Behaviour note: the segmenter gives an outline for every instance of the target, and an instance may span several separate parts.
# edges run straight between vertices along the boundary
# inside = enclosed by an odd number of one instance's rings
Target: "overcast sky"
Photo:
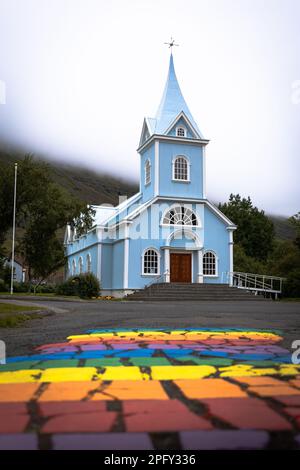
[[[271,213],[291,215],[300,209],[300,0],[8,0],[0,0],[0,103],[0,141],[21,146],[28,151],[54,158],[63,162],[81,163],[94,169],[108,171],[120,177],[138,181],[139,158],[136,152],[144,116],[154,116],[162,94],[168,70],[169,50],[164,44],[172,35],[180,45],[174,49],[175,70],[184,96],[205,138],[212,140],[207,149],[208,196],[215,201],[226,200],[231,192],[250,195],[255,204]]]

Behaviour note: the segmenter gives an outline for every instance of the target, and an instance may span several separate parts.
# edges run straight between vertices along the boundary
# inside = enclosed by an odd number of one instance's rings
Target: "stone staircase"
[[[236,288],[230,287],[226,284],[204,284],[170,283],[156,283],[127,296],[125,300],[136,301],[251,301],[266,300],[263,295],[256,295],[248,291]]]

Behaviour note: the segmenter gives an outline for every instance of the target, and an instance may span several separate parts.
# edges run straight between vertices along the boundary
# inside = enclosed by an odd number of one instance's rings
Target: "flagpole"
[[[15,229],[16,209],[16,198],[17,178],[17,163],[15,163],[14,184],[14,196],[13,217],[13,226],[12,247],[11,268],[11,280],[10,293],[12,296],[13,292],[14,272],[14,266],[15,246]]]

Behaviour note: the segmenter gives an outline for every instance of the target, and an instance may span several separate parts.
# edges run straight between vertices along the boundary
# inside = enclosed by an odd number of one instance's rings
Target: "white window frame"
[[[71,275],[73,276],[76,275],[76,271],[77,267],[76,265],[76,261],[74,258],[72,261],[72,271]]]
[[[215,278],[219,277],[218,270],[219,272],[218,267],[219,263],[218,262],[219,260],[217,254],[212,250],[205,250],[203,254],[203,262],[202,260],[203,266],[202,265],[203,271],[203,276],[206,277],[211,278]],[[206,254],[207,254],[210,253],[214,255],[215,259],[215,274],[204,274],[204,258]]]
[[[188,158],[184,155],[177,155],[173,158],[172,163],[172,181],[177,182],[190,183],[190,162]],[[186,163],[187,167],[187,179],[177,178],[175,176],[175,170],[176,160],[180,159],[178,158],[184,159]]]
[[[176,127],[176,137],[178,137],[185,138],[187,135],[187,131],[185,127],[181,125],[180,125]],[[184,132],[184,135],[178,135],[179,130],[181,130],[181,128]]]
[[[87,273],[91,273],[92,271],[92,258],[89,252],[86,256],[86,271]]]
[[[177,227],[184,228],[198,228],[202,226],[199,222],[199,218],[197,214],[194,210],[189,207],[185,207],[184,204],[174,204],[165,210],[162,216],[160,225],[164,227],[174,227],[179,228]],[[196,223],[195,225],[191,224],[176,224],[164,223],[164,220],[168,213],[169,212],[178,207],[184,207],[185,209],[189,209],[194,215],[196,219]]]
[[[81,255],[79,258],[78,264],[79,268],[79,274],[83,274],[84,270],[83,265],[83,259]]]
[[[144,167],[144,185],[147,186],[151,184],[151,162],[149,158],[147,159],[146,159]]]
[[[142,265],[141,268],[141,275],[144,276],[151,277],[160,276],[160,261],[161,259],[159,250],[153,247],[147,247],[143,252],[141,258]],[[144,261],[146,253],[151,250],[154,251],[156,253],[157,257],[157,273],[149,273],[145,272],[145,268]]]

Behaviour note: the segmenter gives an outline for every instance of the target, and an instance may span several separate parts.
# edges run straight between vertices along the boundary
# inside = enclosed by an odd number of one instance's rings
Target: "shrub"
[[[77,276],[73,276],[63,283],[56,287],[56,293],[59,295],[77,295],[82,298],[87,298],[98,297],[100,290],[100,286],[99,281],[96,276],[91,273],[87,273],[85,274],[81,274]]]
[[[36,293],[41,293],[45,294],[50,293],[50,294],[55,293],[56,289],[54,285],[50,284],[41,284],[43,285],[39,285],[36,289]]]
[[[0,292],[9,292],[9,288],[7,284],[2,280],[0,280]]]
[[[95,275],[91,273],[88,273],[78,276],[78,295],[82,298],[89,298],[96,297],[99,295],[100,291],[100,286],[99,281]]]
[[[30,284],[26,282],[22,283],[18,282],[14,282],[14,292],[17,293],[26,293],[31,291],[30,286]]]
[[[58,295],[63,295],[67,296],[74,295],[78,295],[77,290],[76,282],[74,281],[72,276],[71,278],[69,278],[64,282],[56,286],[55,293]]]

